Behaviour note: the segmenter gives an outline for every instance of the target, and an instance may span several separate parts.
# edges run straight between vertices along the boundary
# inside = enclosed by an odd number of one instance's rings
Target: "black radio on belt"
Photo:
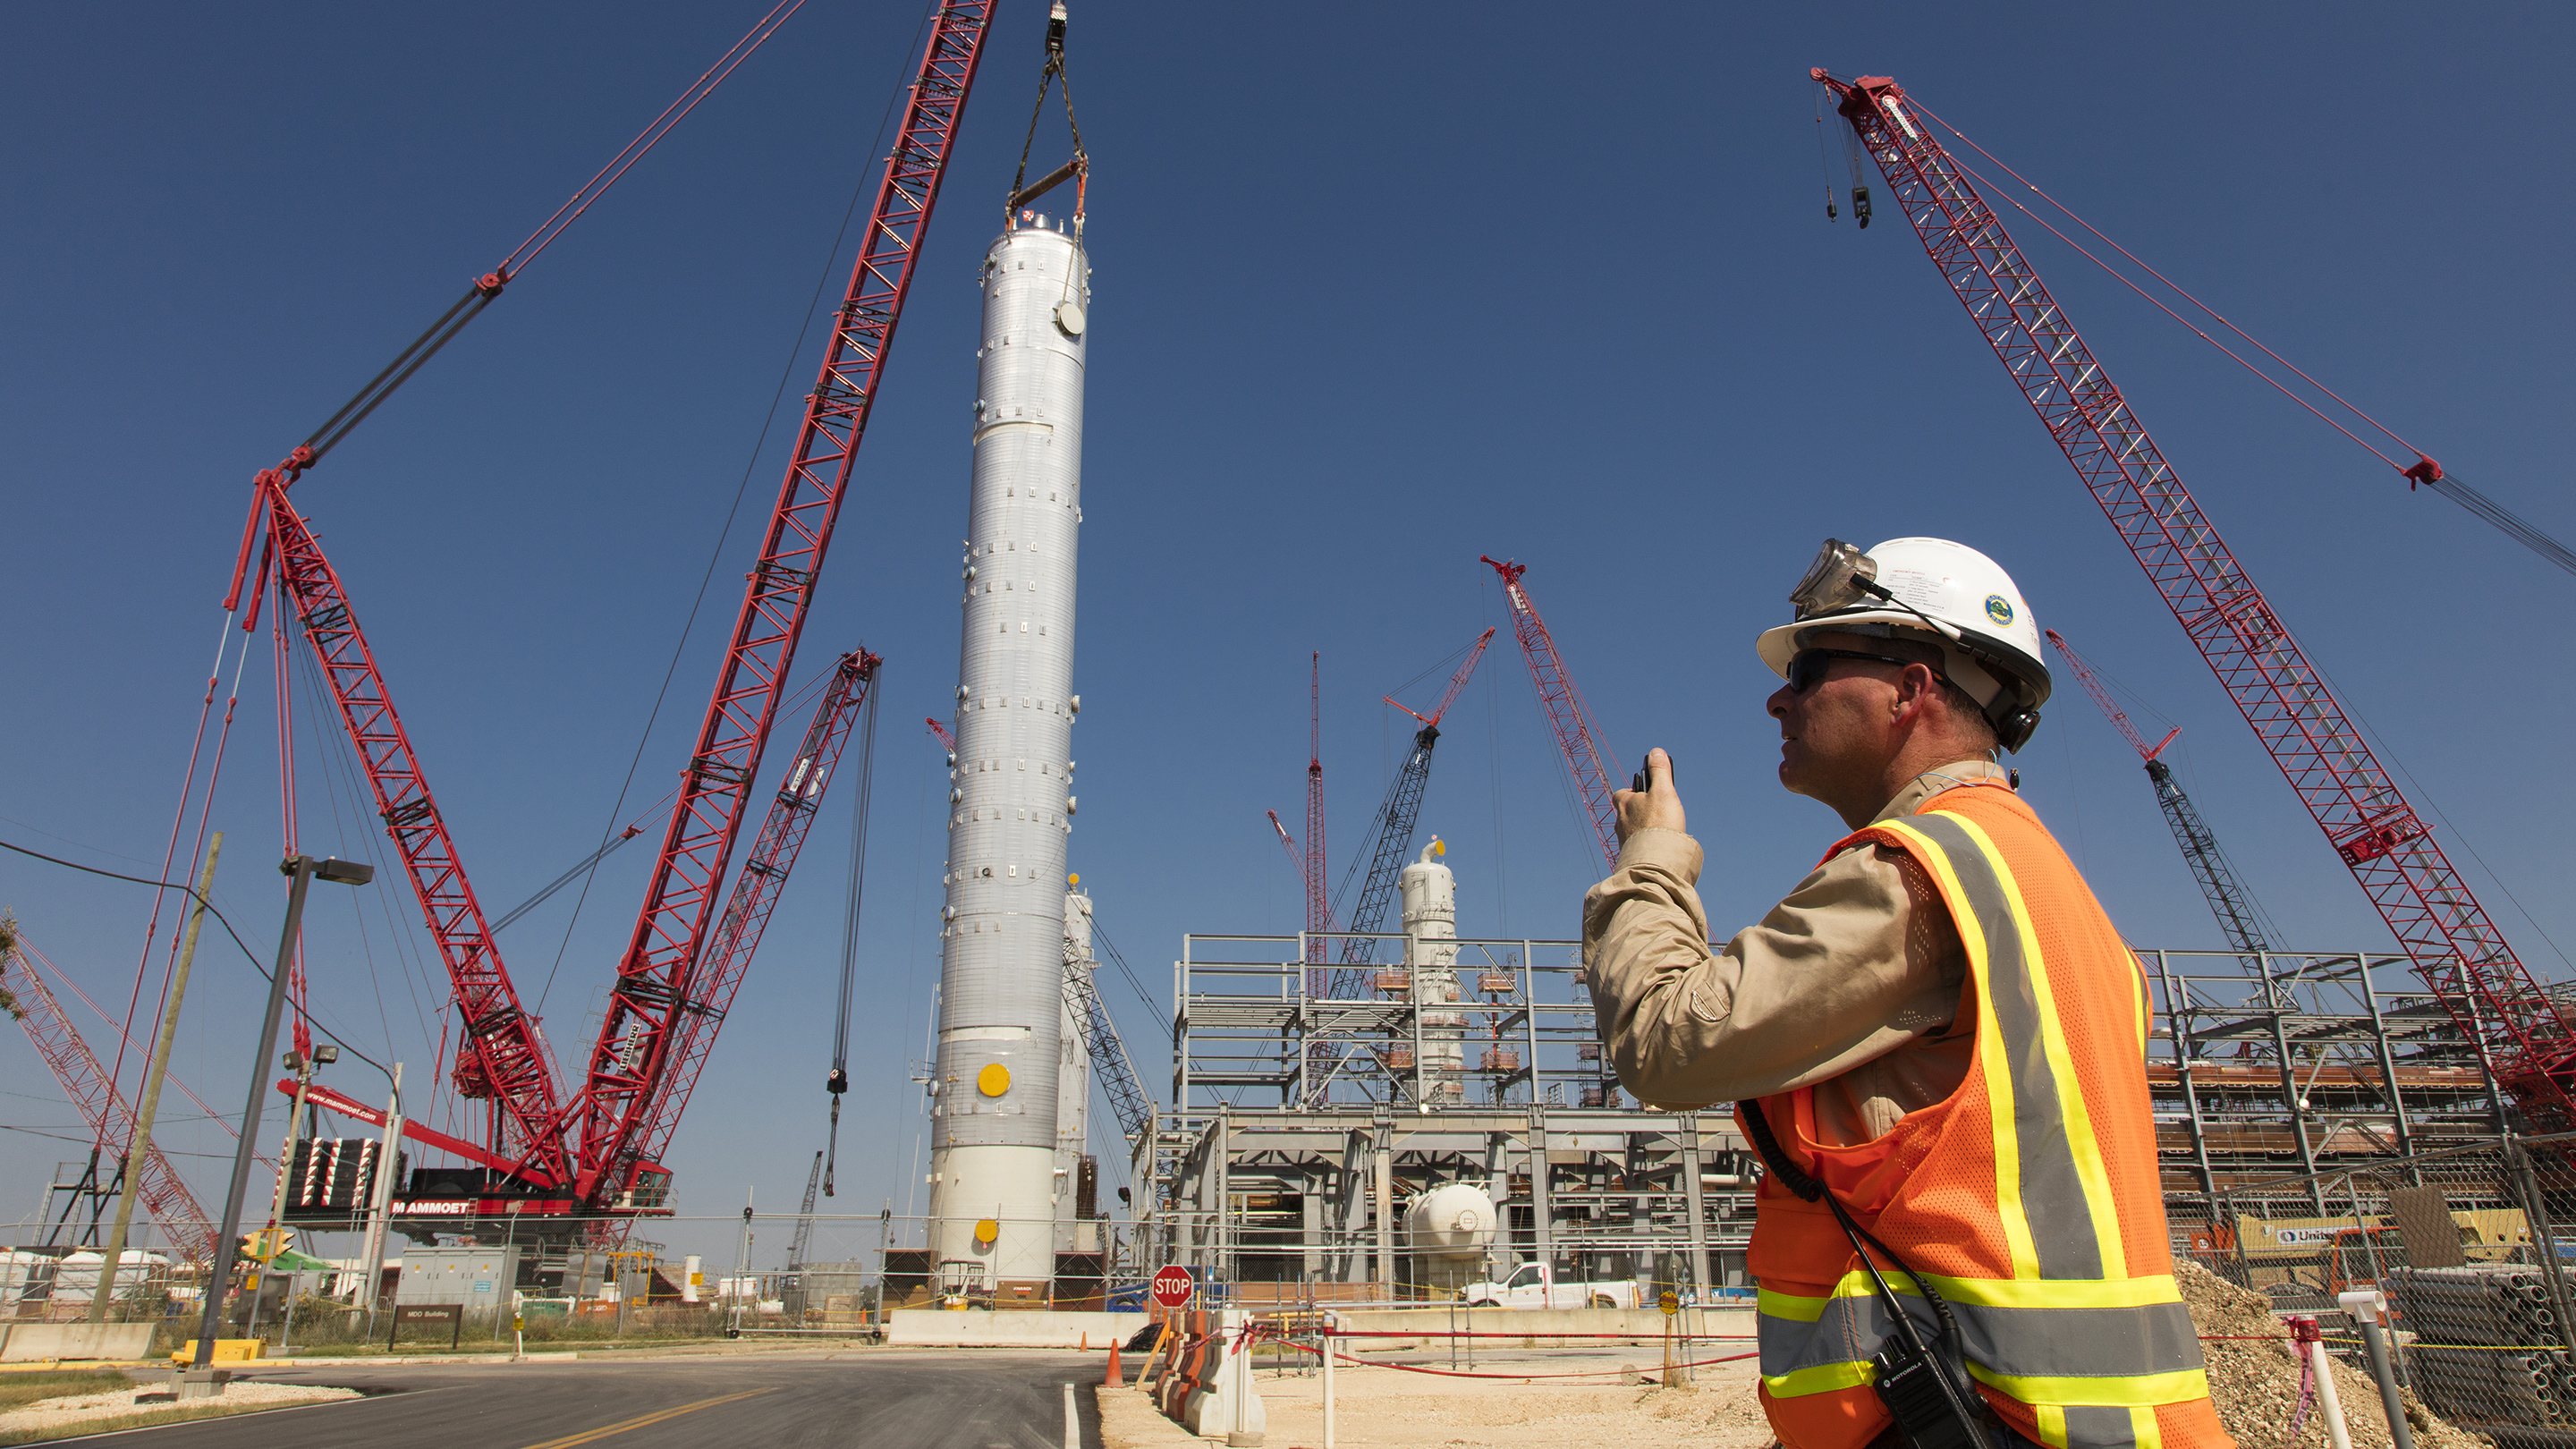
[[[1843,1228],[1892,1323],[1886,1343],[1872,1360],[1876,1381],[1873,1387],[1909,1449],[1993,1449],[1988,1430],[2001,1428],[1965,1371],[1958,1324],[1937,1292],[1882,1244],[1861,1230],[1843,1206],[1819,1181],[1787,1161],[1757,1101],[1738,1103],[1751,1138],[1770,1171],[1803,1201],[1825,1201]],[[1906,1270],[1942,1327],[1929,1343],[1882,1276],[1867,1247],[1871,1246],[1899,1269]]]
[[[1872,1361],[1877,1376],[1873,1389],[1886,1407],[1910,1449],[1986,1449],[1981,1437],[1959,1410],[1962,1398],[1983,1407],[1982,1399],[1964,1380],[1964,1374],[1941,1361],[1942,1350],[1949,1346],[1949,1335],[1936,1339],[1929,1352],[1921,1352],[1906,1334],[1898,1333]]]

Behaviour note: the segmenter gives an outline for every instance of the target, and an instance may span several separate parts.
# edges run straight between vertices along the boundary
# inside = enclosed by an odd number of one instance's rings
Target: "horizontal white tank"
[[[1439,1258],[1481,1258],[1494,1242],[1497,1223],[1496,1207],[1484,1190],[1469,1183],[1452,1183],[1414,1197],[1404,1219],[1408,1246],[1418,1255]]]

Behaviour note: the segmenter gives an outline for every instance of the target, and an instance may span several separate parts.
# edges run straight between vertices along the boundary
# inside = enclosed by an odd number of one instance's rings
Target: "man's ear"
[[[1939,689],[1938,683],[1929,667],[1918,663],[1905,665],[1898,678],[1891,718],[1891,724],[1909,723],[1920,717],[1931,696]]]

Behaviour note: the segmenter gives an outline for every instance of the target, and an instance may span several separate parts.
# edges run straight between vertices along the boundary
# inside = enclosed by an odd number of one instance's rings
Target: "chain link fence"
[[[2576,1449],[2576,1241],[2561,1241],[2560,1219],[2576,1220],[2576,1135],[2519,1138],[2397,1158],[2310,1175],[2230,1184],[2168,1201],[2178,1252],[2223,1277],[2268,1296],[2276,1312],[2317,1316],[2332,1348],[2363,1367],[2353,1320],[2340,1301],[2345,1294],[2377,1289],[2391,1307],[2399,1377],[2436,1413],[2509,1449]]]

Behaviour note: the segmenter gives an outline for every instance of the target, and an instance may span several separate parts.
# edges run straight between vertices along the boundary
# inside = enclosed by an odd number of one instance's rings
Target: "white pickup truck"
[[[1549,1265],[1522,1261],[1503,1282],[1475,1282],[1460,1290],[1464,1300],[1472,1307],[1497,1307],[1513,1309],[1636,1308],[1643,1302],[1639,1287],[1634,1280],[1570,1281],[1558,1279]]]

